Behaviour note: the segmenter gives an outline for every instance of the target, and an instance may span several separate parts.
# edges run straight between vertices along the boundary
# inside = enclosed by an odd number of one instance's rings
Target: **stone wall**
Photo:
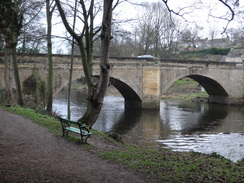
[[[244,49],[234,49],[232,48],[227,56],[224,56],[221,60],[221,61],[226,62],[244,62]]]

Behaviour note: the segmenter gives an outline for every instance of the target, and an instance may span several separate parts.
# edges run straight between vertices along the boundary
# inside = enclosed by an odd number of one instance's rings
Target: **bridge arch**
[[[118,79],[111,77],[110,76],[110,81],[111,85],[113,85],[121,94],[124,98],[125,100],[125,108],[141,108],[142,104],[142,100],[141,99],[135,91],[128,85],[122,81]]]
[[[229,96],[229,95],[225,88],[217,81],[209,77],[201,75],[193,74],[195,75],[188,75],[180,76],[176,78],[170,82],[169,83],[167,87],[163,89],[163,93],[161,94],[164,94],[169,88],[173,83],[182,78],[187,77],[192,79],[199,83],[205,90],[208,94],[209,95],[209,99],[212,98],[217,97],[221,97],[225,98]]]
[[[228,95],[227,91],[225,90],[223,86],[220,85],[217,81],[205,76],[197,75],[188,75],[190,76],[186,76],[198,82],[206,91],[209,95],[210,96],[220,96],[227,97]]]
[[[142,104],[142,100],[141,99],[135,91],[128,85],[122,81],[113,77],[110,77],[110,84],[114,86],[121,94],[124,97],[125,101],[125,108],[141,108]],[[100,77],[97,75],[92,76],[96,78]]]
[[[110,85],[113,85],[121,94],[124,98],[125,102],[125,108],[141,108],[142,106],[142,100],[139,96],[129,85],[122,81],[113,77],[110,77]],[[62,82],[60,81],[61,84],[59,84],[54,93],[54,95],[58,93],[61,89],[68,85],[68,80],[62,81]],[[85,76],[81,75],[80,75],[72,78],[72,82],[79,79],[85,78]],[[99,75],[93,75],[94,78],[99,78]]]

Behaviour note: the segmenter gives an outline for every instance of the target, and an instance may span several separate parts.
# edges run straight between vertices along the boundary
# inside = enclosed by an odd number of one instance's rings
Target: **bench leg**
[[[66,135],[68,135],[69,131],[64,129],[63,128],[63,132],[62,137]]]
[[[83,143],[87,144],[87,140],[90,136],[91,135],[85,136],[84,137],[81,133],[81,143]]]

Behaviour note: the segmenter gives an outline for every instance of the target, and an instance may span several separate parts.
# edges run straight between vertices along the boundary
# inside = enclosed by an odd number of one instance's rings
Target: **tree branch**
[[[212,17],[224,20],[228,21],[227,22],[226,26],[224,28],[223,34],[226,31],[231,21],[233,21],[235,16],[235,13],[233,9],[230,5],[227,0],[216,0],[218,1],[223,4],[223,5],[227,7],[227,8],[230,12],[231,13],[230,18],[226,17],[225,18],[221,17],[212,16]],[[188,20],[184,18],[184,14],[188,13],[192,13],[194,11],[190,12],[180,13],[185,9],[187,9],[191,7],[191,6],[184,7],[178,11],[176,12],[175,10],[171,9],[169,5],[168,4],[168,0],[162,0],[162,1],[165,5],[167,9],[169,12],[181,17],[185,20]],[[232,4],[235,6],[239,6],[239,0],[236,0],[235,3]],[[201,2],[200,0],[199,3]]]
[[[231,8],[229,4],[227,4],[227,0],[225,3],[223,0],[217,0],[223,4],[225,5],[223,6],[226,6],[229,10],[231,13],[231,18],[230,19],[226,18],[224,18],[218,17],[218,18],[226,20],[227,22],[226,26],[225,26],[223,31],[222,34],[225,33],[230,23],[230,22],[234,20],[235,14],[234,10]],[[235,1],[238,2],[238,1],[239,0]]]
[[[55,0],[56,2],[57,7],[59,11],[61,17],[64,25],[69,33],[74,37],[74,40],[75,38],[77,42],[79,41],[79,37],[72,28],[69,24],[67,20],[64,12],[60,3],[60,0]]]

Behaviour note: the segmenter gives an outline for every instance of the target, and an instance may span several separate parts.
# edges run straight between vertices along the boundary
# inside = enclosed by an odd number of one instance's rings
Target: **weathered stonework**
[[[208,93],[210,95],[209,100],[210,102],[230,104],[238,104],[242,103],[244,94],[244,69],[243,62],[227,62],[205,61],[180,60],[166,59],[161,60],[153,59],[128,58],[111,58],[110,61],[112,70],[110,79],[111,83],[122,95],[125,99],[125,108],[132,108],[159,109],[161,97],[174,82],[184,77],[189,77],[197,81]],[[35,67],[35,71],[42,80],[47,83],[48,69],[48,60],[46,54],[30,55],[22,54],[18,56],[20,79],[22,83],[33,74],[33,70]],[[68,55],[53,55],[54,81],[54,94],[68,84],[70,56]],[[80,57],[76,56],[74,59],[73,81],[84,77],[84,74]],[[94,58],[93,73],[94,76],[98,76],[100,72],[99,58]],[[0,89],[4,88],[4,63],[0,62]],[[0,61],[5,59],[2,54],[0,55]]]
[[[232,48],[227,56],[223,56],[223,59],[222,57],[221,61],[228,62],[243,62],[244,60],[244,49],[234,49]]]
[[[160,108],[160,96],[161,98],[160,91],[160,82],[161,84],[160,77],[160,67],[150,66],[144,66],[143,69],[143,73],[142,77],[143,79],[142,84],[143,86],[142,91],[143,89],[142,107],[144,108],[151,109],[149,108],[158,109]]]

